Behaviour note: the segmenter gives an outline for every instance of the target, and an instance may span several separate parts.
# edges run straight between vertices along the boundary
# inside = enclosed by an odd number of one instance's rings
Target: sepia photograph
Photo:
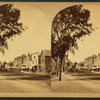
[[[55,16],[52,22],[51,33],[51,43],[52,63],[52,68],[51,73],[52,71],[51,80],[51,91],[54,93],[100,93],[100,87],[99,89],[100,83],[100,45],[99,47],[100,41],[100,16],[99,12],[100,8],[99,2],[98,4],[92,4],[86,3],[88,4],[83,3],[85,4],[75,4],[77,5],[68,6],[63,9],[59,10],[59,11]]]
[[[1,2],[0,5],[0,96],[6,97],[99,97],[100,89],[100,32],[100,13],[99,15],[100,7],[100,3],[95,3],[89,2],[91,3],[75,2],[71,3],[71,2],[24,2]]]
[[[43,11],[36,7],[31,5],[27,5],[26,3],[23,5],[19,3],[5,3],[1,5],[0,6],[0,93],[47,93],[51,91],[51,78],[50,74],[51,68],[51,44],[50,46],[51,40],[51,35],[49,31],[50,29],[49,21],[47,17]]]

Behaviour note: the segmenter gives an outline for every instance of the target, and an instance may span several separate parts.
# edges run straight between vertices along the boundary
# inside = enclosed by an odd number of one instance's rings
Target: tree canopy
[[[77,5],[73,6],[66,8],[58,13],[55,17],[52,23],[52,28],[51,32],[52,40],[51,44],[52,46],[52,56],[53,58],[57,56],[58,56],[62,59],[64,56],[65,52],[70,51],[73,53],[75,53],[74,49],[78,49],[78,47],[77,40],[81,38],[86,35],[90,35],[91,33],[94,29],[92,28],[92,24],[90,23],[88,23],[88,21],[90,17],[90,11],[86,9],[84,9],[82,5]]]
[[[82,5],[76,5],[66,8],[58,13],[54,18],[54,19],[52,23],[51,36],[51,49],[52,57],[54,60],[58,58],[59,57],[61,62],[61,66],[59,66],[60,71],[59,76],[59,81],[61,81],[61,75],[62,63],[65,53],[69,54],[68,53],[69,51],[73,53],[75,53],[75,49],[79,50],[78,49],[78,45],[77,40],[87,35],[90,35],[94,29],[92,28],[92,24],[88,22],[90,18],[90,11],[86,9],[84,9]]]
[[[8,48],[7,40],[18,34],[19,36],[21,34],[24,29],[22,24],[23,23],[19,22],[20,16],[20,10],[15,8],[14,8],[12,4],[4,4],[6,5],[1,5],[0,8],[0,50],[3,54],[6,48],[7,50]]]

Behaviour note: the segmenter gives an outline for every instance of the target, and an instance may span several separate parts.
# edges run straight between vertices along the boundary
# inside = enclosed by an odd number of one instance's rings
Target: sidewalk
[[[62,77],[61,75],[62,79],[61,81],[72,80],[73,80],[77,79],[69,74],[65,74],[63,71],[62,73]],[[52,81],[59,80],[59,75],[58,77],[54,76],[52,77]]]

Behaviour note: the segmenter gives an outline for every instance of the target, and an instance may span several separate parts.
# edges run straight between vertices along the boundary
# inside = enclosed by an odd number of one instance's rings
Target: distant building
[[[16,67],[23,71],[27,71],[28,68],[29,70],[28,65],[28,59],[26,55],[24,54],[22,55],[15,58],[14,57],[13,66],[15,69]]]
[[[24,54],[15,58],[14,59],[14,67],[19,67],[23,64],[24,60],[26,57],[26,55]]]
[[[51,56],[51,50],[42,50],[40,55],[39,58],[39,65],[40,71],[45,72],[51,72],[51,61],[52,63]]]
[[[36,53],[28,54],[29,59],[28,57],[29,60],[28,63],[29,61],[28,65],[29,63],[29,68],[33,70],[32,71],[36,72],[39,71],[39,53],[37,51]]]
[[[89,57],[85,58],[84,65],[82,68],[81,66],[77,69],[80,69],[88,71],[100,71],[100,54],[96,55],[95,54]]]
[[[30,57],[32,62],[31,65],[33,67],[31,67],[33,71],[40,72],[46,72],[51,71],[51,51],[49,50],[42,50],[41,53],[37,52],[30,55],[32,57]]]
[[[92,55],[92,56],[85,59],[84,64],[85,67],[89,67],[94,66],[92,65],[99,66],[100,64],[100,59],[99,55]]]
[[[30,54],[29,53],[26,55],[24,54],[13,59],[15,60],[13,62],[12,60],[13,66],[10,66],[7,62],[6,66],[6,68],[7,70],[9,66],[10,69],[17,69],[21,71],[26,71],[41,72],[50,72],[51,70],[51,50],[42,50],[41,53],[38,52]]]

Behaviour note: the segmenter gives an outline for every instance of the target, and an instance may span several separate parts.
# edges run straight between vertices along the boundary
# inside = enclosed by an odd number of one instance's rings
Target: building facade
[[[20,71],[25,71],[40,72],[50,72],[51,70],[51,50],[42,50],[40,53],[38,52],[30,54],[29,53],[26,55],[24,54],[13,59],[15,60],[11,62],[13,62],[13,66],[9,66],[9,63],[7,63],[5,69],[18,69]]]
[[[36,72],[50,72],[51,70],[51,50],[42,50],[41,53],[38,52],[31,54],[31,58],[32,62],[31,67],[32,65],[32,70]]]
[[[39,65],[40,71],[45,72],[51,72],[51,61],[52,63],[51,56],[51,50],[42,50],[40,55],[39,56]]]
[[[78,69],[80,69],[88,71],[100,71],[100,54],[96,55],[95,54],[93,55],[84,59],[86,60],[84,62],[83,60],[84,66],[80,67],[82,66],[79,66]]]

